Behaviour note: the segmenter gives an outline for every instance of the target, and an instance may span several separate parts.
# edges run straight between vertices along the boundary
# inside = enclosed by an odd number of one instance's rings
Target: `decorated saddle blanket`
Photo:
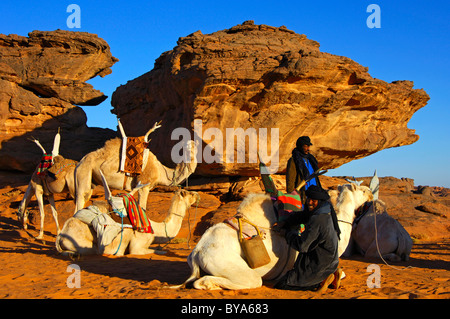
[[[126,194],[122,194],[124,195],[120,195],[123,199],[124,206],[126,211],[124,215],[128,218],[133,228],[134,229],[140,232],[147,233],[154,233],[154,232],[151,226],[151,222],[148,218],[143,208],[139,206],[135,199],[132,195]]]
[[[283,193],[280,191],[278,191],[277,196],[274,200],[274,207],[278,215],[278,221],[282,221],[288,218],[291,214],[295,212],[302,211],[303,207],[300,195],[294,190],[294,191],[288,194]]]
[[[37,171],[37,175],[42,178],[46,177],[47,171],[52,165],[52,154],[50,153],[47,154],[44,154],[39,165],[38,166]]]
[[[123,139],[122,144],[121,163],[120,167],[120,171],[124,172],[130,175],[137,175],[141,174],[143,169],[144,163],[144,150],[148,148],[148,144],[145,140],[145,136],[139,137],[128,137]]]

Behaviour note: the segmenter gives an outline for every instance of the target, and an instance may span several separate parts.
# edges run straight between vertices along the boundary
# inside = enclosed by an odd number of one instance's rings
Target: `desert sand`
[[[199,191],[202,199],[198,207],[190,209],[189,224],[186,220],[178,237],[164,247],[166,255],[127,256],[123,257],[99,256],[84,256],[77,260],[59,255],[54,246],[56,229],[47,201],[46,206],[45,240],[36,240],[39,228],[39,212],[35,198],[30,202],[29,210],[34,217],[27,231],[23,229],[17,219],[16,212],[28,184],[29,175],[1,172],[0,182],[0,299],[41,299],[46,298],[69,299],[261,299],[388,299],[448,299],[450,295],[450,240],[449,235],[450,190],[431,186],[427,194],[419,194],[416,187],[412,189],[404,186],[404,181],[392,178],[381,178],[380,198],[388,204],[388,212],[402,223],[415,241],[409,261],[388,265],[379,260],[367,260],[357,255],[339,260],[347,276],[338,290],[330,289],[324,294],[301,291],[285,291],[274,289],[273,283],[267,282],[261,288],[235,291],[224,290],[212,291],[201,291],[193,289],[166,289],[170,285],[180,284],[191,274],[186,259],[202,232],[212,220],[223,220],[225,215],[232,215],[240,201],[222,202],[215,191]],[[167,190],[157,190],[150,194],[147,208],[153,219],[162,219],[170,202],[171,192]],[[60,194],[55,197],[61,227],[67,219],[73,215],[74,203],[66,194]],[[368,288],[367,281],[372,272],[368,268],[372,263],[380,266],[381,288]],[[80,283],[79,288],[73,286],[73,264],[80,268]],[[335,178],[324,177],[324,185],[329,188],[345,180]],[[93,200],[103,197],[102,188],[96,187]],[[207,214],[213,210],[216,214]]]

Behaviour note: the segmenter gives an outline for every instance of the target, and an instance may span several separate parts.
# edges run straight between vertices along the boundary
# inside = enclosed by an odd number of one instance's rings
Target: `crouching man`
[[[328,193],[324,190],[316,185],[312,185],[306,190],[307,204],[304,211],[297,212],[284,221],[273,225],[273,230],[278,232],[286,238],[288,244],[299,253],[292,270],[288,271],[274,287],[278,289],[295,290],[315,290],[319,292],[324,292],[331,283],[335,289],[339,287],[342,270],[338,268],[339,258],[338,254],[339,228],[337,221],[336,213],[328,201],[329,197]],[[301,224],[305,224],[305,229],[301,234],[298,226],[291,230],[293,226],[297,226]]]

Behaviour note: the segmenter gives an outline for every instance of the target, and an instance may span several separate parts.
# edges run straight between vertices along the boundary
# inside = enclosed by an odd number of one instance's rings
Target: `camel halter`
[[[123,232],[124,226],[123,219],[125,215],[123,213],[124,207],[119,210],[113,204],[113,203],[111,196],[108,200],[108,201],[113,209],[113,212],[117,214],[117,215],[121,217],[121,234],[120,241],[118,247],[116,251],[113,255],[116,255],[120,249],[123,237]]]
[[[191,234],[190,215],[190,206],[188,209],[188,231],[189,231],[187,239],[187,249],[190,249],[190,244]],[[200,200],[200,196],[197,196],[197,197],[195,205],[194,222],[196,219],[197,210]],[[158,246],[157,250],[162,250],[171,243],[171,241],[176,237],[172,237],[167,243],[162,246]],[[167,231],[167,224],[164,222],[163,222],[166,235],[166,237],[169,237]],[[180,217],[185,217],[178,214],[173,214]]]

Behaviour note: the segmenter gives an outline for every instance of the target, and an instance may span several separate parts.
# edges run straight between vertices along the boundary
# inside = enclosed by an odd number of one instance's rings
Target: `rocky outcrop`
[[[197,173],[208,175],[255,175],[258,171],[258,164],[250,163],[247,156],[244,163],[227,162],[225,145],[234,142],[225,138],[227,128],[257,129],[266,128],[269,136],[266,145],[270,145],[271,129],[279,128],[279,173],[284,170],[297,138],[302,135],[309,135],[313,142],[313,150],[322,168],[335,168],[350,161],[367,156],[383,149],[411,144],[420,138],[406,126],[412,115],[426,104],[429,98],[423,89],[414,89],[411,81],[396,81],[389,83],[371,77],[366,68],[346,57],[320,52],[318,43],[283,27],[255,25],[251,20],[240,25],[210,34],[203,34],[199,31],[178,40],[178,45],[170,51],[164,53],[156,60],[154,69],[118,88],[113,94],[112,101],[114,112],[120,117],[129,135],[141,135],[157,121],[163,120],[163,127],[153,134],[150,147],[163,162],[171,164],[171,149],[179,140],[179,136],[174,136],[174,141],[170,141],[173,130],[180,127],[187,128],[193,134],[195,120],[201,120],[202,128],[200,132],[203,141],[202,150],[213,154],[222,160],[207,164],[204,160],[198,165]],[[223,135],[222,148],[214,144],[214,136],[205,136],[209,128],[218,128]],[[214,152],[205,148],[207,143],[213,143]],[[239,151],[236,143],[233,150],[235,156]]]
[[[41,151],[27,139],[36,137],[47,150],[51,151],[54,136],[60,126],[62,138],[60,152],[66,157],[78,160],[88,152],[102,146],[105,140],[117,134],[113,131],[86,127],[86,114],[78,105],[98,105],[107,97],[85,81],[98,75],[104,77],[112,72],[110,68],[118,60],[111,55],[109,45],[96,35],[83,32],[74,32],[57,30],[49,32],[33,31],[26,37],[15,35],[0,35],[0,169],[11,169],[29,172],[33,170],[40,159]]]

